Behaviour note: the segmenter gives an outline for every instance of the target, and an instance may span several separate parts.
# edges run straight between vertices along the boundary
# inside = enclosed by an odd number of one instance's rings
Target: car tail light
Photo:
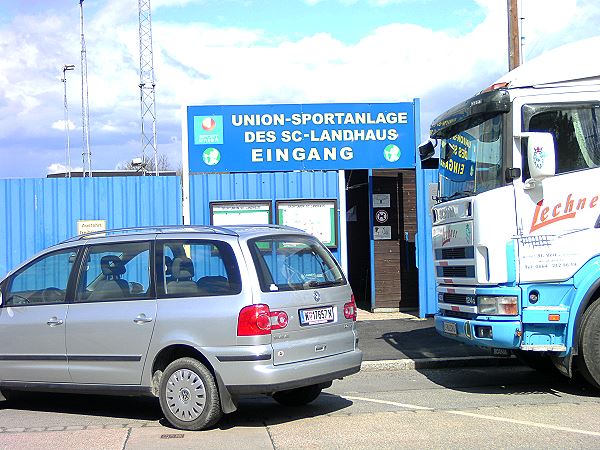
[[[357,314],[357,309],[355,301],[354,295],[351,296],[351,301],[345,304],[344,305],[344,317],[347,319],[351,319],[356,322]]]
[[[247,336],[266,335],[271,333],[271,324],[270,311],[268,305],[262,304],[256,304],[244,307],[239,313],[237,331],[237,336]]]
[[[270,334],[272,330],[284,329],[288,324],[288,316],[286,312],[282,311],[270,311],[269,306],[265,304],[257,304],[244,307],[239,313],[237,331],[237,336],[247,336],[266,335]]]

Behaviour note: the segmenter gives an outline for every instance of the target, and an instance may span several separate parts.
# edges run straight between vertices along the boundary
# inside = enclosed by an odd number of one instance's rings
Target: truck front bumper
[[[469,345],[492,348],[517,349],[521,347],[521,339],[523,328],[521,321],[517,320],[490,321],[488,320],[475,320],[451,317],[436,315],[434,321],[437,332],[443,336]]]

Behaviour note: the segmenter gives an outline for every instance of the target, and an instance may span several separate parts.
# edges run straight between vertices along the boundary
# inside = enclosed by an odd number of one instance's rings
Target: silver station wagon
[[[314,400],[332,381],[359,371],[362,358],[355,327],[357,309],[349,284],[329,251],[315,237],[293,228],[277,226],[233,226],[228,228],[185,226],[114,230],[76,237],[50,248],[30,259],[0,281],[0,389],[8,401],[22,390],[38,391],[157,396],[166,419],[175,427],[188,430],[204,429],[217,423],[224,413],[234,412],[240,395],[268,394],[283,405],[304,405]]]

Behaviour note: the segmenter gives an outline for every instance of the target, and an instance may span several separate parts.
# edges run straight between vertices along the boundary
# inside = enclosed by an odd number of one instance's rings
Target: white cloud
[[[345,43],[327,32],[292,40],[265,30],[218,27],[204,23],[177,24],[159,20],[159,15],[153,15],[153,39],[159,149],[163,148],[176,165],[180,150],[172,138],[180,136],[181,105],[186,103],[207,104],[246,104],[300,102],[383,102],[406,101],[420,96],[423,128],[444,109],[485,87],[505,72],[508,64],[506,45],[506,1],[476,0],[485,18],[468,33],[459,35],[454,31],[437,31],[421,26],[397,22],[368,31],[358,42]],[[67,74],[67,93],[71,115],[70,129],[80,128],[81,98],[79,31],[79,8],[75,6],[59,16],[22,16],[0,26],[0,46],[3,56],[0,60],[0,152],[15,148],[26,149],[38,166],[44,167],[60,159],[64,151],[64,136],[54,130],[64,130],[62,68],[63,64],[76,64],[75,70]],[[134,2],[109,0],[96,6],[86,18],[92,157],[93,168],[114,167],[119,160],[129,160],[140,153],[139,58],[137,13]],[[522,0],[525,32],[525,55],[527,59],[559,44],[599,34],[600,6],[592,0]],[[152,8],[164,8],[195,3],[202,4],[204,0],[156,0]],[[71,133],[72,147],[81,148],[81,134]],[[304,0],[315,5],[320,0]],[[364,0],[383,3],[390,0]]]
[[[65,131],[65,120],[61,119],[52,123],[51,128],[56,130]],[[74,123],[70,120],[68,122],[68,129],[73,131],[76,127]]]
[[[68,170],[68,166],[65,165],[60,163],[52,163],[47,167],[46,172],[48,174],[62,173],[66,173]],[[80,172],[83,170],[82,167],[71,167],[70,170],[74,172]]]

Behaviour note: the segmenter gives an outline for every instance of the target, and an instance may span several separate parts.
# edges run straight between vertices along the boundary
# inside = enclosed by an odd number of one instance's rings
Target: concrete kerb
[[[361,371],[368,372],[391,370],[408,370],[431,369],[459,368],[466,367],[480,367],[499,366],[518,365],[522,363],[514,356],[508,357],[478,356],[470,356],[468,357],[456,357],[434,358],[385,360],[367,361],[363,361],[361,367]]]

